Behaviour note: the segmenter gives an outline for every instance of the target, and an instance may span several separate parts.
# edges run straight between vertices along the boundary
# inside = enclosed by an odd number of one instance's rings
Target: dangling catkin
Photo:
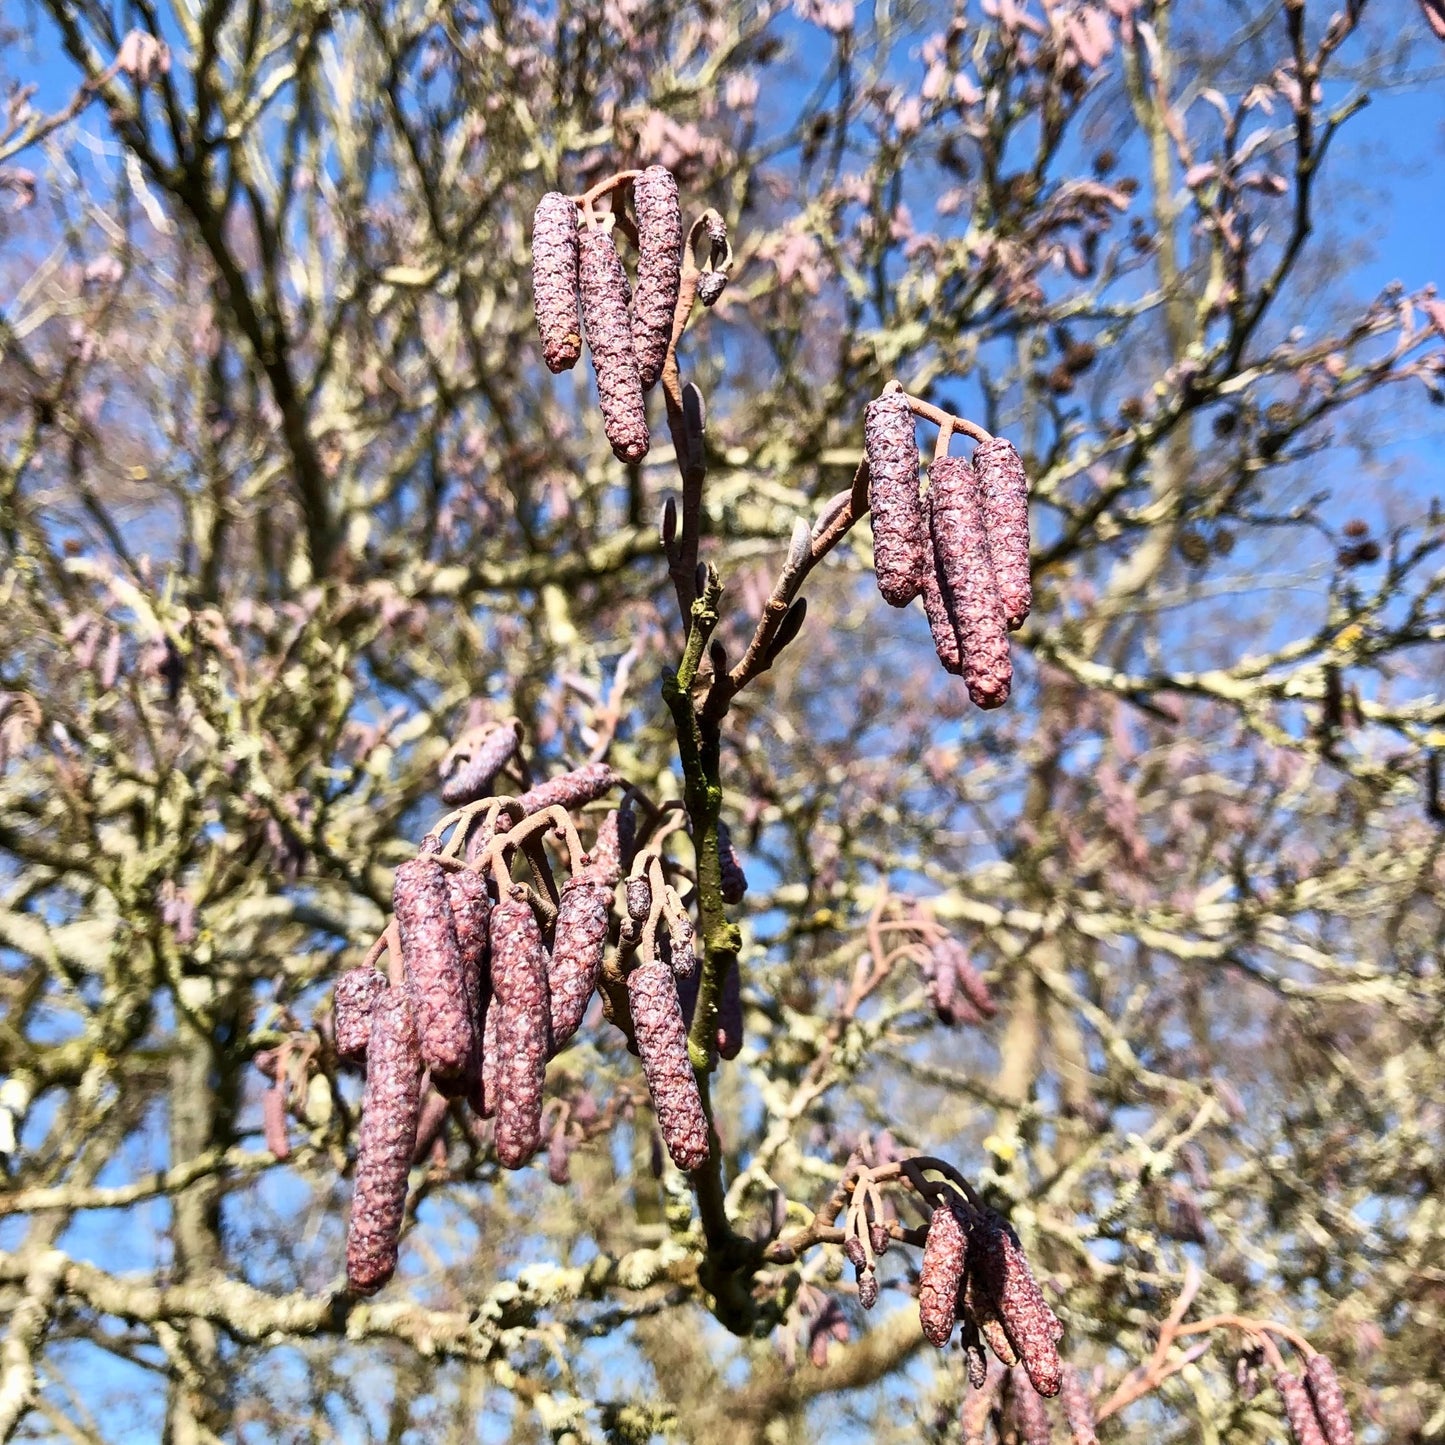
[[[580,235],[580,290],[586,338],[592,355],[606,435],[619,461],[638,462],[650,449],[644,392],[633,343],[629,286],[623,265],[610,235],[599,229],[584,229]]]
[[[485,880],[476,871],[467,870],[448,870],[447,878],[451,907],[461,955],[463,990],[467,1012],[472,1024],[472,1052],[462,1073],[454,1079],[433,1078],[433,1086],[445,1097],[458,1097],[474,1093],[480,1077],[484,1022],[490,999],[489,934],[491,903]]]
[[[1305,1383],[1314,1406],[1315,1412],[1328,1445],[1354,1445],[1355,1438],[1345,1399],[1337,1375],[1329,1358],[1321,1353],[1315,1353],[1308,1361],[1305,1374]]]
[[[423,1058],[434,1078],[454,1078],[464,1073],[473,1051],[473,1022],[463,982],[463,963],[452,911],[446,868],[433,857],[421,855],[398,866],[393,889],[393,910],[400,935],[402,959],[415,1008]]]
[[[1284,1403],[1286,1417],[1294,1445],[1327,1445],[1320,1422],[1315,1413],[1309,1392],[1299,1378],[1290,1371],[1281,1369],[1275,1372],[1275,1382]]]
[[[347,1272],[349,1289],[358,1294],[373,1294],[391,1278],[397,1264],[399,1235],[405,1207],[407,1180],[416,1140],[422,1072],[421,1052],[409,995],[405,988],[389,987],[376,1000],[367,1052],[367,1073],[359,1132],[353,1203],[347,1243]]]
[[[930,470],[932,538],[943,598],[956,627],[969,696],[980,709],[1001,706],[1009,696],[1012,673],[1003,605],[998,592],[985,529],[976,475],[967,460],[947,455],[934,461]]]
[[[581,328],[578,293],[579,269],[578,214],[575,203],[565,194],[553,192],[544,196],[535,209],[532,241],[534,305],[546,365],[555,374],[573,367],[581,354]]]
[[[989,1214],[971,1239],[979,1248],[978,1275],[980,1289],[994,1309],[1018,1357],[1038,1393],[1049,1398],[1057,1394],[1061,1385],[1061,1364],[1056,1346],[1063,1329],[1043,1296],[1015,1234],[999,1215]]]
[[[499,1010],[497,1029],[496,1094],[496,1149],[499,1162],[506,1168],[520,1168],[539,1148],[546,1060],[551,1050],[545,947],[536,919],[525,896],[513,895],[500,902],[492,914],[492,957],[493,1009]]]
[[[513,719],[494,728],[478,741],[468,756],[448,777],[441,789],[441,800],[449,807],[458,807],[488,796],[498,775],[516,753],[521,739],[521,724]]]
[[[333,1018],[336,1051],[340,1057],[354,1060],[364,1058],[371,1029],[372,1016],[376,1001],[387,988],[386,977],[372,967],[359,967],[343,973],[337,982],[334,995]]]
[[[875,569],[880,592],[891,606],[906,606],[923,588],[925,558],[923,517],[919,493],[918,459],[913,415],[902,392],[885,392],[869,403],[865,411],[865,449],[869,471],[869,500],[874,538]]]
[[[989,550],[1009,630],[1018,628],[1029,614],[1032,599],[1029,548],[1028,483],[1021,458],[1011,443],[1004,438],[996,437],[976,447],[972,462],[979,483]]]
[[[708,1125],[687,1050],[687,1041],[681,1006],[670,969],[658,960],[641,964],[628,975],[627,987],[638,1050],[664,1142],[676,1166],[687,1172],[701,1167],[709,1157]]]
[[[1067,1364],[1063,1370],[1060,1398],[1066,1419],[1072,1435],[1072,1445],[1098,1445],[1095,1424],[1094,1406],[1089,1388],[1077,1370]]]
[[[933,1208],[927,1233],[920,1271],[918,1300],[921,1327],[926,1338],[940,1348],[947,1346],[955,1322],[959,1289],[964,1278],[967,1256],[967,1238],[963,1227],[953,1209],[946,1204]]]
[[[560,893],[548,979],[550,1009],[551,1047],[555,1054],[578,1029],[594,991],[604,955],[613,889],[595,878],[579,875],[566,882]]]
[[[920,596],[939,660],[945,671],[956,676],[962,676],[963,670],[958,635],[942,593],[937,560],[932,541],[932,489],[922,501],[926,529],[925,550]]]
[[[580,808],[602,797],[619,783],[618,775],[606,763],[593,763],[549,779],[529,789],[518,797],[517,801],[526,815],[538,812],[550,806],[560,806],[569,810]]]
[[[636,286],[632,309],[632,334],[643,390],[651,389],[661,374],[670,341],[681,281],[684,236],[677,181],[662,165],[651,165],[633,182],[639,249]]]

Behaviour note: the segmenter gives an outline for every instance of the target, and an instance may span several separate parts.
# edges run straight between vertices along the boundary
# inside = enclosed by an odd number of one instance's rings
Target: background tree
[[[1102,1439],[1266,1441],[1286,1430],[1248,1319],[1299,1331],[1336,1361],[1363,1437],[1420,1441],[1445,1436],[1441,858],[1445,533],[1425,487],[1445,373],[1445,302],[1395,284],[1360,295],[1339,152],[1367,94],[1420,78],[1436,8],[1366,3],[882,5],[341,6],[53,4],[7,10],[0,330],[1,1147],[0,1437],[43,1439],[959,1440],[962,1358],[923,1346],[908,1250],[882,1260],[880,1307],[865,1319],[821,1210],[860,1151],[942,1154],[1010,1215],[1067,1329],[1063,1350],[1095,1387]],[[1003,712],[978,713],[932,659],[923,617],[879,606],[864,525],[807,578],[804,630],[720,720],[722,803],[752,884],[740,921],[746,1044],[712,1079],[730,1231],[767,1244],[730,1307],[686,1177],[654,1164],[653,1119],[621,1034],[599,1021],[551,1066],[548,1089],[576,1113],[565,1185],[499,1169],[459,1110],[415,1172],[399,1278],[368,1303],[339,1287],[360,1081],[327,1061],[331,988],[382,926],[394,872],[438,814],[441,759],[469,725],[517,716],[536,776],[602,756],[658,800],[679,795],[678,737],[661,688],[684,643],[657,517],[678,476],[659,414],[642,464],[612,458],[584,368],[555,379],[540,366],[527,272],[536,200],[653,161],[678,174],[688,215],[715,206],[737,251],[731,285],[683,341],[681,367],[708,400],[701,552],[724,584],[715,637],[736,664],[772,594],[793,528],[852,482],[866,404],[890,379],[1017,442],[1033,476],[1034,615],[1015,641],[1016,693]],[[964,941],[1000,1004],[997,1019],[963,1025],[913,959],[883,954],[876,920],[912,901]]]

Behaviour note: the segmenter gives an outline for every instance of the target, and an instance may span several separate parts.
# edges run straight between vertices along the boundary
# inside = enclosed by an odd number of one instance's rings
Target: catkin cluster
[[[546,1063],[574,1036],[599,985],[613,924],[615,891],[629,868],[651,869],[661,891],[656,909],[646,871],[627,878],[627,909],[616,934],[626,975],[627,1023],[639,1052],[664,1142],[681,1169],[696,1169],[709,1158],[709,1127],[687,1049],[686,1026],[675,975],[695,977],[694,930],[685,903],[663,876],[657,849],[637,858],[637,821],[629,803],[606,814],[588,851],[582,852],[562,815],[599,801],[621,781],[606,764],[591,764],[538,784],[514,799],[480,799],[450,817],[479,825],[443,850],[440,835],[428,835],[420,852],[397,869],[394,882],[391,980],[370,965],[344,973],[335,986],[333,1021],[337,1055],[365,1063],[366,1075],[348,1250],[348,1284],[358,1294],[379,1290],[395,1270],[410,1167],[441,1142],[450,1100],[463,1100],[480,1119],[494,1119],[495,1156],[505,1168],[521,1168],[546,1145],[550,1174],[565,1179],[569,1143],[560,1124],[543,1140]],[[537,865],[544,829],[569,838],[571,876],[536,893],[509,878],[519,849]],[[735,986],[724,990],[719,1030],[733,1053],[741,1041],[741,1006]],[[482,752],[500,734],[514,750],[517,734],[509,723],[485,733],[476,746]],[[640,959],[634,956],[644,931],[650,940]],[[468,861],[452,856],[466,837]]]
[[[920,597],[941,664],[949,672],[963,677],[971,699],[981,708],[1000,707],[1009,696],[1013,676],[1007,633],[1021,625],[1031,608],[1027,480],[1019,454],[1006,439],[992,438],[979,444],[971,461],[944,454],[930,464],[928,491],[920,496],[914,412],[904,392],[886,389],[865,411],[865,442],[878,588],[887,602],[899,608]]]
[[[630,815],[613,813],[600,826],[594,849],[564,885],[546,933],[526,889],[498,886],[497,879],[431,847],[397,868],[392,901],[399,955],[391,983],[372,967],[353,969],[338,979],[333,1003],[337,1054],[365,1062],[366,1076],[348,1251],[348,1284],[359,1294],[379,1289],[394,1271],[410,1166],[418,1149],[429,1148],[444,1126],[448,1099],[465,1099],[477,1116],[494,1118],[497,1159],[508,1168],[522,1167],[541,1147],[544,1073],[547,1061],[575,1032],[596,989],[606,947],[615,875],[596,856],[613,849],[620,865],[621,839],[630,829]],[[518,800],[524,817],[551,807],[576,808],[602,797],[618,780],[608,768],[593,766],[542,783]]]
[[[979,1379],[986,1363],[979,1340],[980,1336],[1006,1367],[1021,1367],[1034,1392],[1049,1398],[1059,1393],[1064,1378],[1057,1347],[1063,1328],[1043,1296],[1011,1226],[993,1211],[974,1208],[960,1197],[948,1199],[933,1209],[925,1241],[918,1291],[920,1322],[925,1336],[939,1348],[946,1346],[959,1319],[964,1324],[964,1343],[971,1378]]]
[[[589,209],[580,231],[577,203],[558,192],[545,195],[534,213],[533,238],[534,306],[546,364],[554,372],[569,369],[578,360],[584,335],[593,360],[604,429],[617,458],[633,464],[646,455],[650,445],[645,396],[662,374],[671,343],[682,278],[685,241],[677,181],[665,167],[653,164],[633,179],[632,194],[638,255],[634,290],[610,232],[597,227]]]

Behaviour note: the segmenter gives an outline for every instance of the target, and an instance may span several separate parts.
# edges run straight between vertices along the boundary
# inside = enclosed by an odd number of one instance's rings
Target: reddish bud
[[[722,897],[724,902],[730,905],[740,904],[747,891],[748,884],[739,854],[733,842],[730,831],[724,821],[717,824]]]
[[[735,1059],[743,1046],[744,1022],[740,987],[740,964],[735,960],[729,964],[723,977],[718,1003],[716,1036],[718,1052],[723,1059]]]

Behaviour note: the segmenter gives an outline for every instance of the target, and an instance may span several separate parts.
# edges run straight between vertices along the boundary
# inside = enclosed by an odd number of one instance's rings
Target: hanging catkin
[[[639,965],[627,978],[628,995],[638,1049],[663,1139],[676,1166],[685,1171],[698,1169],[709,1157],[708,1126],[695,1076],[688,1056],[686,1032],[676,986],[669,967],[656,960]]]
[[[946,455],[933,461],[930,472],[932,538],[943,598],[957,630],[966,684],[971,698],[980,709],[1001,706],[1009,696],[1012,674],[1003,604],[999,596],[985,530],[976,475],[968,460]]]
[[[920,1270],[918,1299],[921,1328],[926,1338],[940,1348],[947,1346],[955,1322],[959,1289],[964,1277],[967,1257],[967,1238],[963,1227],[952,1207],[945,1204],[933,1208],[928,1228]]]
[[[633,339],[643,390],[651,389],[661,374],[670,341],[681,281],[684,238],[677,182],[665,166],[648,166],[633,184],[639,249],[637,279],[632,309]]]
[[[580,808],[600,798],[618,784],[618,776],[612,768],[604,763],[593,763],[544,781],[518,796],[517,801],[525,814],[532,814],[550,806],[560,806],[569,810]]]
[[[1051,1445],[1052,1435],[1050,1421],[1042,1400],[1034,1390],[1024,1369],[1015,1367],[1009,1377],[1010,1412],[1014,1420],[1020,1445]]]
[[[926,529],[923,572],[920,593],[922,603],[939,660],[946,672],[960,677],[963,672],[958,635],[942,592],[936,555],[933,548],[931,515],[932,507],[932,488],[922,502]]]
[[[1305,1374],[1305,1382],[1327,1445],[1354,1445],[1355,1438],[1345,1399],[1337,1375],[1329,1358],[1321,1353],[1315,1353],[1308,1361]]]
[[[336,1051],[340,1057],[353,1060],[364,1058],[370,1034],[373,1010],[377,999],[387,988],[386,977],[372,967],[360,967],[343,972],[335,987],[333,1017]]]
[[[493,1008],[498,1010],[495,1113],[497,1158],[505,1168],[520,1168],[540,1146],[545,1062],[551,1050],[545,948],[535,916],[525,896],[518,894],[501,901],[493,912],[491,929]]]
[[[1281,1369],[1275,1372],[1275,1382],[1284,1403],[1286,1417],[1294,1445],[1326,1445],[1325,1435],[1312,1403],[1310,1395],[1302,1381],[1290,1371]]]
[[[989,549],[1008,628],[1013,631],[1028,617],[1032,600],[1029,546],[1028,483],[1021,458],[1011,443],[1002,437],[996,437],[976,447],[972,461],[979,483]]]
[[[464,1074],[473,1050],[473,1023],[465,992],[461,952],[453,917],[446,868],[433,857],[421,855],[398,866],[393,889],[393,909],[400,936],[402,959],[415,1008],[423,1058],[434,1078],[455,1078]]]
[[[588,228],[580,233],[580,289],[586,338],[593,360],[605,432],[617,458],[625,462],[638,462],[648,451],[649,443],[644,392],[633,343],[629,286],[623,265],[609,233]]]
[[[495,727],[476,743],[443,784],[440,798],[448,807],[457,807],[489,796],[498,775],[516,753],[520,742],[521,724],[513,718]]]
[[[490,998],[489,933],[491,902],[485,880],[473,870],[448,870],[447,878],[451,907],[461,955],[463,991],[466,1009],[472,1025],[472,1050],[465,1069],[455,1079],[433,1078],[433,1086],[445,1097],[460,1097],[475,1092],[480,1078],[484,1022]]]
[[[1072,1445],[1098,1445],[1096,1431],[1094,1406],[1088,1386],[1076,1369],[1067,1365],[1063,1369],[1060,1397],[1066,1420],[1071,1431]]]
[[[885,392],[869,403],[865,411],[865,450],[869,471],[869,501],[874,539],[875,570],[880,593],[891,606],[903,607],[918,595],[924,584],[925,534],[919,491],[918,458],[913,415],[902,392]]]
[[[347,1248],[348,1287],[357,1294],[373,1294],[389,1280],[396,1268],[400,1229],[404,1213],[408,1176],[416,1141],[422,1071],[420,1048],[408,991],[391,986],[376,999],[367,1054],[367,1073],[359,1132],[354,1192]]]
[[[978,1276],[982,1291],[992,1306],[1037,1393],[1050,1398],[1059,1392],[1062,1377],[1057,1345],[1063,1328],[1043,1297],[1014,1231],[999,1215],[989,1214],[972,1236],[978,1251]]]
[[[534,213],[532,249],[534,306],[546,364],[554,374],[574,367],[581,353],[581,327],[578,296],[579,270],[578,215],[575,203],[565,194],[553,192],[543,196]]]
[[[583,875],[569,879],[560,892],[548,978],[552,1052],[560,1050],[580,1025],[594,991],[606,946],[612,887],[596,879]]]

